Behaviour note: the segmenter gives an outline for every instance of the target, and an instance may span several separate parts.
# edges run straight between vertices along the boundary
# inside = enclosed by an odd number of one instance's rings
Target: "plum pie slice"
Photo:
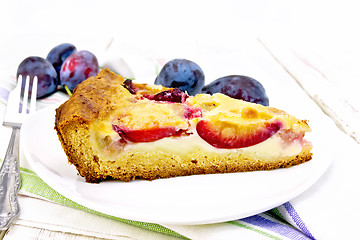
[[[124,181],[130,181],[138,178],[150,180],[198,174],[228,173],[261,170],[269,170],[288,167],[308,161],[312,158],[312,144],[304,138],[305,133],[311,130],[306,120],[300,120],[278,109],[231,98],[220,93],[212,95],[204,94],[189,96],[177,88],[166,88],[160,85],[140,84],[123,78],[107,69],[102,69],[97,77],[92,77],[78,85],[71,97],[56,110],[55,128],[69,162],[74,165],[87,182],[98,182],[108,179],[118,179]]]

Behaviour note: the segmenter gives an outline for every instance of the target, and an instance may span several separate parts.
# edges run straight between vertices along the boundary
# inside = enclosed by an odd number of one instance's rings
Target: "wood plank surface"
[[[360,132],[357,128],[359,120],[358,109],[348,100],[339,95],[333,96],[336,89],[333,82],[328,79],[329,74],[326,68],[314,64],[311,55],[296,46],[288,46],[260,38],[255,38],[248,41],[243,40],[242,47],[233,52],[228,52],[225,54],[220,54],[217,49],[202,45],[202,49],[198,50],[200,57],[196,61],[204,64],[204,68],[208,75],[214,78],[231,73],[251,76],[262,81],[270,96],[278,92],[278,87],[284,87],[283,98],[271,98],[271,105],[290,111],[295,110],[299,113],[304,115],[308,114],[307,110],[307,106],[314,105],[312,100],[330,117],[331,117],[342,130],[358,141]],[[20,239],[38,239],[72,239],[76,240],[95,239],[103,239],[90,236],[87,236],[65,232],[54,231],[47,229],[20,225],[16,224],[11,226],[9,230],[3,234],[3,239],[7,240]],[[304,106],[297,104],[298,109],[294,109],[293,103],[299,103],[299,99],[303,99]],[[113,48],[117,49],[116,38],[113,44]],[[233,61],[237,64],[227,64],[227,61]],[[120,237],[117,239],[132,239]],[[223,65],[218,67],[219,62]]]
[[[0,81],[4,81],[10,76],[14,75],[18,65],[25,57],[37,55],[45,57],[51,48],[63,42],[74,43],[79,49],[91,51],[103,61],[101,52],[119,58],[136,53],[146,57],[156,55],[166,58],[177,57],[190,58],[201,65],[212,80],[225,75],[236,74],[248,75],[262,82],[270,97],[270,105],[283,109],[301,118],[313,112],[318,113],[322,111],[344,132],[360,144],[360,37],[358,33],[359,14],[360,6],[358,1],[253,1],[223,1],[219,4],[209,1],[190,1],[179,4],[174,9],[173,4],[142,1],[142,3],[127,1],[119,4],[109,3],[103,5],[95,1],[87,3],[85,9],[82,1],[61,1],[49,4],[45,1],[3,1],[0,17],[2,21],[0,56]],[[27,225],[16,223],[7,230],[0,233],[0,239],[9,240],[29,239],[84,240],[100,240],[104,238],[71,233],[68,228],[62,232],[40,223],[54,224],[51,227],[63,225],[51,220],[63,219],[62,216],[45,216],[36,223],[34,214],[28,214]],[[8,141],[6,136],[6,143],[0,145],[0,158],[6,150]],[[283,89],[282,97],[272,98],[279,88]],[[333,183],[339,183],[334,173],[328,180]],[[130,75],[141,69],[133,69],[129,61]],[[63,13],[61,17],[54,17],[54,12]],[[344,181],[344,188],[350,187],[349,181]],[[120,235],[116,239],[134,239]],[[10,132],[5,130],[0,134],[9,136]],[[31,206],[37,205],[42,209],[43,205],[37,203]],[[99,228],[100,232],[105,233],[104,228]],[[260,36],[251,38],[252,33]],[[266,31],[269,35],[259,35]],[[344,219],[332,219],[339,222]],[[134,232],[140,231],[135,227]],[[227,64],[230,60],[234,64]]]
[[[337,85],[337,81],[332,79],[334,75],[332,70],[317,58],[316,55],[309,53],[309,49],[305,49],[298,45],[287,45],[276,41],[272,41],[266,38],[259,38],[243,42],[244,47],[235,52],[224,54],[219,54],[216,49],[202,47],[198,53],[202,56],[196,60],[205,64],[205,68],[211,77],[219,77],[230,72],[232,73],[248,75],[260,80],[264,80],[264,84],[270,95],[277,91],[276,89],[282,86],[286,88],[284,92],[284,99],[271,99],[272,105],[291,110],[293,102],[298,102],[298,98],[305,99],[307,95],[312,99],[303,102],[306,106],[313,101],[346,133],[357,141],[360,141],[360,127],[359,107],[353,99],[350,100],[343,95],[338,93]],[[11,226],[9,230],[2,233],[1,237],[6,240],[21,239],[64,239],[85,240],[104,239],[65,232],[53,231],[48,229],[25,226],[16,224]],[[230,65],[226,65],[226,61],[236,61],[239,66]],[[223,64],[223,69],[216,66],[219,61]],[[306,113],[306,109],[298,109],[300,113]],[[116,239],[132,239],[125,237],[120,237]],[[209,54],[200,54],[203,52],[208,52]],[[220,57],[215,60],[214,57]]]
[[[263,38],[259,40],[266,49],[283,68],[296,80],[299,85],[328,116],[333,119],[337,126],[343,131],[359,143],[360,143],[360,94],[358,94],[360,87],[360,81],[356,81],[358,72],[352,71],[349,69],[344,69],[341,64],[334,64],[327,56],[319,55],[313,47],[302,42],[296,41],[287,42],[288,44],[272,39]],[[350,62],[351,58],[344,61]]]

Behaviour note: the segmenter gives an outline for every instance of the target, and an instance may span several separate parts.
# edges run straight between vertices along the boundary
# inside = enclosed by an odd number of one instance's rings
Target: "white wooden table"
[[[81,26],[74,30],[68,19],[54,21],[55,27],[68,27],[68,35],[64,29],[57,31],[51,28],[50,22],[45,23],[43,33],[39,24],[45,21],[42,17],[51,17],[50,9],[54,9],[43,1],[37,1],[38,4],[46,4],[46,9],[33,11],[38,14],[33,16],[27,24],[24,20],[32,14],[22,9],[23,16],[21,20],[14,18],[16,4],[30,8],[30,3],[16,1],[6,6],[9,11],[4,13],[1,23],[9,19],[15,22],[5,25],[6,31],[0,32],[0,54],[1,78],[15,73],[18,63],[24,58],[30,55],[44,55],[55,45],[64,42],[71,42],[83,49],[91,50],[100,55],[105,51],[113,57],[132,54],[151,56],[197,58],[206,72],[213,76],[233,74],[235,70],[240,74],[252,76],[257,79],[264,79],[264,85],[271,97],[272,88],[285,86],[305,97],[310,97],[336,124],[343,132],[360,145],[360,43],[358,36],[351,30],[351,26],[356,26],[359,19],[354,14],[358,3],[353,3],[344,9],[340,8],[342,18],[335,21],[331,16],[339,7],[330,2],[330,8],[315,26],[311,26],[316,16],[314,8],[309,12],[310,16],[305,22],[304,29],[300,29],[301,21],[294,21],[296,17],[303,16],[308,8],[302,5],[291,6],[281,1],[279,8],[263,3],[272,10],[278,10],[279,15],[289,13],[283,17],[266,19],[273,14],[263,9],[258,9],[256,3],[250,6],[236,5],[240,8],[248,7],[250,12],[265,14],[263,18],[246,19],[253,15],[247,12],[243,18],[236,16],[227,16],[226,11],[234,14],[234,9],[229,8],[231,4],[226,4],[218,10],[223,14],[217,16],[213,15],[217,9],[216,5],[210,4],[210,12],[205,13],[202,21],[196,21],[196,29],[185,30],[177,40],[172,39],[180,32],[178,28],[191,23],[178,21],[174,23],[177,29],[163,29],[171,27],[172,13],[178,16],[178,12],[162,12],[158,10],[152,14],[153,4],[145,4],[144,9],[132,4],[119,19],[114,16],[118,11],[109,9],[111,17],[105,19],[106,15],[101,14],[97,21],[89,20],[89,24],[83,23],[85,37],[79,33]],[[45,228],[34,228],[15,223],[8,230],[0,235],[0,239],[10,240],[15,239],[49,239],[102,239],[94,237],[50,230]],[[226,59],[217,59],[225,64],[216,65],[214,61],[205,59],[217,57],[229,56],[239,60],[238,69],[230,68],[226,63]],[[273,102],[270,96],[270,105],[291,110],[291,106],[286,106],[286,99],[276,98]],[[64,16],[68,8],[63,6],[70,3],[54,4]],[[287,19],[291,21],[275,29],[266,29],[272,24],[278,24]],[[96,9],[89,6],[92,2],[85,9],[93,14]],[[323,6],[319,3],[313,6],[319,12]],[[141,17],[145,20],[134,22],[130,20]],[[186,12],[188,8],[180,7],[179,12]],[[292,24],[296,28],[291,31],[287,27]],[[205,8],[205,5],[195,4],[199,8]],[[255,28],[245,25],[251,22]],[[283,95],[289,97],[286,88]],[[193,9],[190,14],[198,14]],[[223,21],[215,18],[225,17]],[[74,7],[81,7],[79,2]],[[294,11],[301,6],[299,12]],[[295,13],[295,17],[288,16]],[[31,29],[31,22],[35,27]],[[152,17],[150,22],[145,22]]]

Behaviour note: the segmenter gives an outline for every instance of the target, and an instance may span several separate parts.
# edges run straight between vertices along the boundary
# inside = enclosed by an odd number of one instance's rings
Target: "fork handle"
[[[0,170],[0,230],[6,230],[9,226],[13,219],[17,217],[20,212],[20,208],[17,196],[21,183],[19,168],[19,143],[20,127],[13,127],[11,137],[3,163]]]

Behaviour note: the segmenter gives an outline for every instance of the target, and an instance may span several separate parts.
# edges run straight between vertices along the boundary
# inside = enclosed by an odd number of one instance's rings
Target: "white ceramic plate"
[[[212,223],[238,219],[262,212],[282,204],[297,196],[314,184],[330,165],[334,155],[329,151],[320,151],[320,149],[329,149],[329,141],[322,137],[325,126],[321,124],[313,128],[321,131],[312,133],[309,138],[315,145],[313,160],[303,164],[286,169],[240,173],[204,175],[171,178],[151,181],[137,180],[127,183],[119,181],[108,181],[97,184],[86,183],[83,178],[78,175],[75,167],[69,164],[58,140],[54,127],[55,108],[48,108],[39,111],[32,115],[27,122],[23,124],[21,136],[22,149],[27,160],[39,176],[51,187],[66,197],[82,205],[100,212],[121,218],[149,222],[179,224],[199,224]]]

